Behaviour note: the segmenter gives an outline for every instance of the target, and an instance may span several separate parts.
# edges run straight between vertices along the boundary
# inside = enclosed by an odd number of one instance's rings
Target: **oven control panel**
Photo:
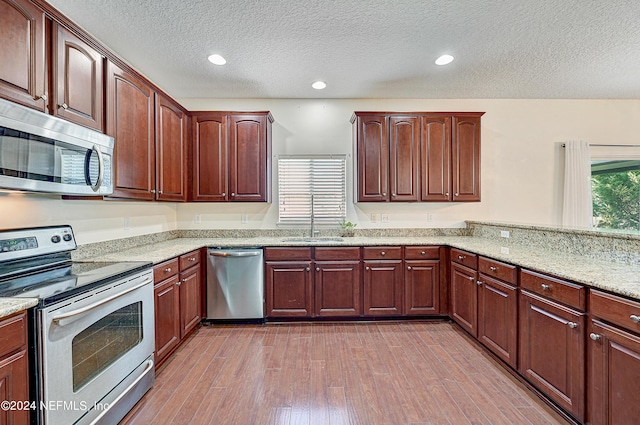
[[[74,250],[77,247],[71,226],[53,226],[46,227],[0,231],[0,263],[4,261],[19,259],[35,256]]]

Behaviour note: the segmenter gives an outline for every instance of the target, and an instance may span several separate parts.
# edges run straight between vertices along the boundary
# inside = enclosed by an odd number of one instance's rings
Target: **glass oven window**
[[[89,326],[73,338],[72,345],[73,391],[76,392],[142,341],[143,337],[142,319],[142,302],[137,302],[124,307],[106,316]]]

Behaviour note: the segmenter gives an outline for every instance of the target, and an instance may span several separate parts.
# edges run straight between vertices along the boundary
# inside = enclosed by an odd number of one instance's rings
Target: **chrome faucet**
[[[311,205],[310,224],[310,233],[309,238],[312,239],[314,238],[316,232],[314,229],[314,196],[312,193],[311,198]]]

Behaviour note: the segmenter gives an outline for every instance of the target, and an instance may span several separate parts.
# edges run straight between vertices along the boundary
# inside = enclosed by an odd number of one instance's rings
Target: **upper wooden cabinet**
[[[115,139],[114,164],[115,168],[114,172],[115,180],[113,197],[146,200],[154,200],[156,195],[155,174],[155,134],[154,111],[154,91],[150,86],[130,73],[109,62],[108,67],[107,98],[107,133]]]
[[[188,137],[188,115],[179,105],[163,95],[156,94],[156,111],[155,115],[156,123],[155,127],[156,131],[156,199],[163,201],[185,201],[187,192],[186,158]]]
[[[47,109],[47,77],[45,33],[45,12],[27,0],[0,0],[0,65],[0,97],[43,111]]]
[[[433,201],[437,202],[460,201],[480,201],[480,118],[484,113],[409,113],[405,114],[377,112],[355,112],[352,121],[354,128],[354,140],[357,151],[357,202]]]
[[[195,112],[192,117],[193,145],[193,178],[192,199],[196,201],[234,201],[271,202],[271,126],[273,119],[269,112],[242,113],[236,112]]]
[[[62,26],[54,22],[52,26],[52,44],[53,48],[52,59],[53,85],[52,113],[62,118],[100,131],[104,130],[103,98],[104,88],[104,66],[105,58],[98,52]]]

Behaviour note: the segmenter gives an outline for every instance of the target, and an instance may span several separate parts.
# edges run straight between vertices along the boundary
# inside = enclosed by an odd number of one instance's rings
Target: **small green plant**
[[[339,223],[341,227],[342,231],[342,236],[348,237],[349,236],[353,236],[354,234],[354,230],[357,225],[356,223],[353,223],[349,221],[344,220]]]

